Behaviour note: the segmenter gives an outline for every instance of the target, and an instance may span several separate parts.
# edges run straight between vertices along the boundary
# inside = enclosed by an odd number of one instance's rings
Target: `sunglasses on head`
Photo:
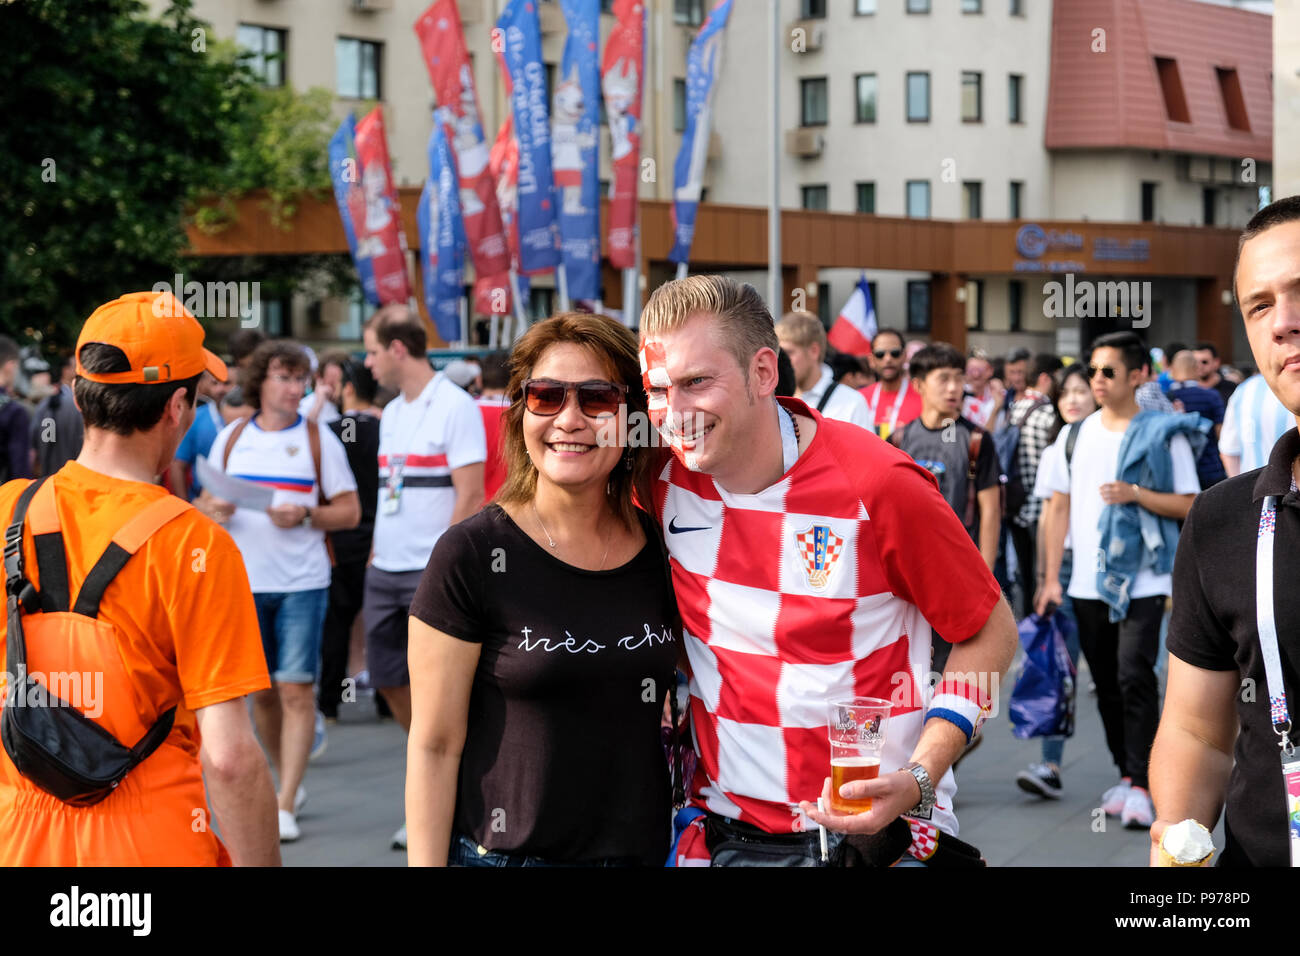
[[[899,348],[874,350],[873,353],[874,357],[879,360],[883,359],[888,355],[889,357],[897,359],[903,354],[903,350]]]
[[[627,392],[627,385],[598,380],[573,383],[547,379],[528,379],[523,384],[523,396],[526,410],[538,416],[553,416],[559,413],[564,406],[571,391],[576,391],[579,409],[587,417],[594,418],[617,414]]]
[[[1089,380],[1094,379],[1099,371],[1107,380],[1112,380],[1116,377],[1117,371],[1115,368],[1108,366],[1100,366],[1089,365],[1087,369]]]

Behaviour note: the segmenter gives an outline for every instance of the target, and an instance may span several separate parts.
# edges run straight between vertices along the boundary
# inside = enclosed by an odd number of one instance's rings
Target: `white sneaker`
[[[406,824],[404,823],[394,834],[391,841],[391,848],[395,850],[407,850],[407,831]]]
[[[292,842],[298,840],[301,835],[300,830],[296,822],[294,814],[284,810],[278,810],[279,834],[279,838],[281,842]]]
[[[1121,820],[1124,827],[1131,829],[1150,829],[1155,818],[1154,807],[1147,790],[1141,787],[1133,786],[1130,790],[1122,811]]]
[[[301,813],[304,806],[307,800],[307,793],[304,786],[300,784],[295,794],[293,815],[296,816]]]
[[[1131,778],[1125,776],[1120,783],[1110,788],[1103,793],[1101,807],[1107,816],[1120,816],[1123,812],[1130,792],[1132,788]]]

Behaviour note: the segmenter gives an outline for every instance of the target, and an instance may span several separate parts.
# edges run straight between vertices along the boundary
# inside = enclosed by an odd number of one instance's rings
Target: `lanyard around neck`
[[[896,427],[898,418],[910,381],[909,375],[902,378],[890,416],[889,425],[891,433]],[[884,383],[877,383],[869,408],[871,419],[874,427],[876,423],[876,411]]]
[[[1280,737],[1279,745],[1287,756],[1294,754],[1294,746],[1289,737],[1291,724],[1282,675],[1277,638],[1274,595],[1274,543],[1278,504],[1278,496],[1266,496],[1262,507],[1257,540],[1257,593],[1256,597],[1257,627],[1265,670],[1269,700],[1270,719],[1275,733]]]

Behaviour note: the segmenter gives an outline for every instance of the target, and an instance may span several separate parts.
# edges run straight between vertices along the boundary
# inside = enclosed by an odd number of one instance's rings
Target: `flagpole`
[[[565,264],[561,261],[556,268],[556,277],[558,289],[559,305],[559,310],[563,312],[567,312],[571,310],[571,305],[568,292],[567,271]]]
[[[676,276],[674,277],[678,280],[685,279],[688,275],[689,271],[688,262],[682,262],[677,264]]]
[[[512,267],[509,271],[509,280],[514,306],[514,325],[511,336],[507,341],[514,342],[522,335],[527,324],[527,320],[518,280],[518,272]]]
[[[768,213],[769,264],[768,303],[770,311],[775,315],[782,313],[781,236],[780,211],[780,129],[779,106],[780,94],[779,53],[783,36],[780,20],[780,0],[771,0],[771,25],[769,69],[771,73],[770,114],[771,161],[770,183],[771,189]]]
[[[459,346],[463,348],[468,345],[468,311],[466,298],[462,293],[458,298],[458,306],[460,335]]]

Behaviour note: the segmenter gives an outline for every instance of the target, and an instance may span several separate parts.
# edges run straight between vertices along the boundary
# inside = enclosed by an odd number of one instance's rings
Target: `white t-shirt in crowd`
[[[1067,464],[1065,460],[1065,443],[1069,425],[1063,427],[1056,440],[1042,452],[1033,490],[1033,497],[1048,500],[1054,495],[1049,485],[1047,479],[1052,470],[1059,467],[1064,471]],[[1072,550],[1072,540],[1068,527],[1064,547],[1067,551]],[[1040,559],[1045,562],[1045,555]],[[1075,450],[1077,454],[1077,443]]]
[[[322,427],[340,419],[341,414],[336,404],[327,399],[323,404],[317,420]],[[299,404],[299,413],[306,417],[316,402],[316,393],[308,393]]]
[[[319,426],[321,453],[321,496],[317,498],[315,472],[306,421],[301,415],[291,427],[276,431],[264,431],[255,417],[243,430],[232,449],[225,472],[275,489],[271,507],[289,503],[313,508],[357,487],[342,443],[328,427]],[[308,527],[278,528],[266,512],[238,507],[226,526],[243,555],[253,593],[302,591],[330,587],[331,569],[323,531]],[[237,423],[230,423],[215,437],[209,457],[214,467],[221,469],[225,446]]]
[[[1109,431],[1101,423],[1102,412],[1098,411],[1084,419],[1079,431],[1068,473],[1064,453],[1065,429],[1058,438],[1059,452],[1043,458],[1035,490],[1070,494],[1069,526],[1074,560],[1068,593],[1072,598],[1100,600],[1096,584],[1097,562],[1101,541],[1100,522],[1105,505],[1100,494],[1100,485],[1117,480],[1119,453],[1125,431]],[[1173,494],[1196,494],[1201,490],[1190,445],[1184,435],[1174,435],[1169,446],[1173,467]],[[1171,574],[1157,575],[1147,566],[1138,571],[1130,590],[1131,599],[1169,594],[1172,590]]]
[[[379,489],[373,540],[373,566],[388,572],[423,570],[439,537],[449,527],[457,495],[451,481],[451,471],[486,460],[486,440],[482,416],[472,397],[441,374],[436,374],[414,400],[409,402],[400,394],[385,407],[380,423],[379,466]],[[398,510],[393,514],[386,509],[387,483],[394,465],[394,456],[405,456],[401,467],[402,485]]]
[[[872,418],[866,400],[858,390],[848,386],[836,387],[822,412],[825,417],[851,423],[867,429],[872,429]],[[817,383],[799,397],[811,408],[816,408],[825,394],[826,389],[833,387],[833,369],[827,364],[823,362],[821,376]]]

